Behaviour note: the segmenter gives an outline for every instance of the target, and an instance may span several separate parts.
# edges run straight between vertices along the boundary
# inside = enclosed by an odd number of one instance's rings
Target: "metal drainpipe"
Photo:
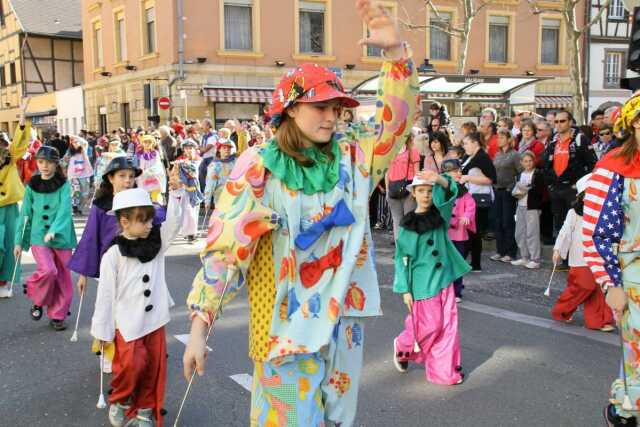
[[[178,74],[171,79],[168,84],[169,92],[169,96],[171,100],[170,115],[172,118],[174,105],[172,93],[172,86],[179,80],[184,81],[185,77],[184,62],[185,64],[184,51],[184,5],[183,0],[176,0],[177,16],[178,48]]]
[[[184,44],[184,13],[183,0],[177,0],[178,30],[178,76],[181,80],[185,80],[185,74],[184,65],[185,61],[184,52],[185,49]]]
[[[583,72],[585,77],[583,90],[585,94],[585,105],[583,107],[583,112],[587,126],[589,123],[589,103],[590,81],[590,58],[591,36],[591,26],[589,26],[585,35],[586,39],[584,44],[585,48]],[[585,23],[589,23],[591,18],[592,0],[585,2]],[[605,16],[601,17],[601,19],[605,19],[607,12],[605,12]]]

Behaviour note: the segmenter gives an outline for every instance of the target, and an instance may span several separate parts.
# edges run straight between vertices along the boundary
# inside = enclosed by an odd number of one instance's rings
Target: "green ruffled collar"
[[[282,181],[289,189],[297,191],[302,190],[304,194],[311,195],[320,192],[327,193],[335,187],[339,179],[340,151],[338,142],[334,139],[330,142],[334,159],[330,160],[328,156],[314,147],[302,149],[302,153],[315,162],[312,166],[301,166],[292,158],[281,151],[274,138],[267,143],[265,148],[260,153],[264,161],[264,165],[271,173]]]

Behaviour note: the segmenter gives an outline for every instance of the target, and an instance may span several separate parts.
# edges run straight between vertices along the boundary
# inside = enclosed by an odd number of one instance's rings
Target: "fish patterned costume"
[[[255,362],[254,389],[252,395],[251,426],[351,426],[355,418],[363,345],[363,318],[381,315],[380,299],[369,220],[368,203],[370,194],[387,170],[388,164],[405,142],[411,128],[417,99],[418,84],[416,71],[407,48],[406,59],[384,62],[380,75],[375,126],[356,124],[343,133],[335,133],[330,147],[335,160],[314,148],[303,149],[304,154],[316,161],[312,167],[299,167],[293,159],[281,152],[274,140],[247,149],[238,159],[212,214],[206,246],[201,255],[203,267],[197,275],[187,302],[192,314],[210,323],[223,289],[229,264],[239,268],[231,280],[224,303],[233,298],[244,285],[248,286],[250,316],[249,355]],[[321,174],[321,180],[307,180],[307,174]]]

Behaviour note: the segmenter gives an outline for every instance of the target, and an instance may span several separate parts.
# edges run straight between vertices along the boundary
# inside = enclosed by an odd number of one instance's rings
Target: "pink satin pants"
[[[432,298],[416,301],[413,306],[413,315],[408,315],[405,320],[405,329],[397,336],[397,351],[405,353],[399,360],[407,360],[425,364],[426,377],[429,382],[437,384],[450,385],[457,383],[461,378],[461,368],[460,343],[458,329],[458,315],[454,289],[452,284]],[[414,352],[414,325],[415,321],[415,335],[420,348],[420,352]]]
[[[35,245],[31,247],[32,254],[36,262],[37,270],[26,280],[27,288],[27,296],[34,304],[43,307],[47,306],[47,316],[53,320],[64,320],[67,316],[68,311],[72,301],[73,293],[73,285],[70,271],[66,266],[71,257],[72,250],[68,249],[58,249]]]

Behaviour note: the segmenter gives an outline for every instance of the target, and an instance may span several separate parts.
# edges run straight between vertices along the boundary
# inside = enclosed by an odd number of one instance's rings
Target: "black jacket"
[[[532,183],[527,195],[527,210],[542,210],[543,199],[546,188],[543,172],[536,168],[533,175],[532,179]],[[516,183],[520,180],[521,174],[520,172],[516,177]]]
[[[568,185],[572,186],[582,177],[592,171],[597,161],[597,157],[592,145],[587,141],[585,136],[579,132],[574,128],[572,138],[569,147],[569,163],[566,169],[560,177],[557,176],[553,167],[553,159],[556,146],[558,139],[558,134],[556,134],[546,148],[543,154],[544,176],[545,182],[552,190],[554,186],[561,185]]]

